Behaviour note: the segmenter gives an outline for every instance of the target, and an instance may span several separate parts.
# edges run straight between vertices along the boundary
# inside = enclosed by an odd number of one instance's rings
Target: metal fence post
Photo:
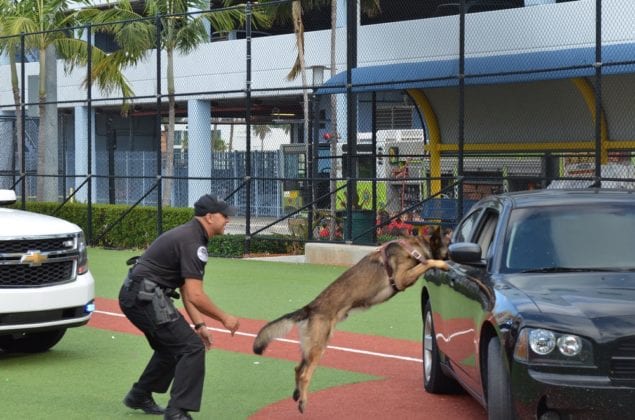
[[[157,230],[157,236],[161,235],[162,231],[162,164],[161,141],[161,105],[162,101],[161,78],[161,23],[160,16],[158,13],[155,17],[156,41],[156,106],[155,127],[157,138],[157,151],[156,155],[157,161]]]
[[[252,62],[251,52],[252,24],[252,4],[249,0],[245,5],[246,57],[246,81],[245,104],[246,142],[245,165],[245,192],[246,196],[245,221],[245,230],[244,253],[250,253],[251,245],[251,199],[252,181],[251,140],[251,116]]]

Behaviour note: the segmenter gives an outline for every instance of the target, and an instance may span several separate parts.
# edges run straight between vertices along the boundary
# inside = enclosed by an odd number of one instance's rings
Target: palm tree
[[[228,150],[229,151],[231,152],[233,149],[234,129],[234,125],[233,120],[230,125],[229,143]]]
[[[337,73],[336,52],[337,6],[338,0],[293,0],[291,9],[291,13],[296,41],[297,57],[287,77],[290,80],[294,80],[300,74],[302,78],[303,94],[304,140],[308,143],[308,98],[304,52],[304,27],[302,18],[303,7],[309,10],[331,4],[331,43],[330,66],[331,78]],[[335,95],[331,95],[331,127],[334,137],[331,147],[331,168],[336,168],[336,163],[338,130],[337,123],[337,99]],[[380,0],[360,0],[361,12],[371,17],[381,14]],[[283,20],[288,15],[289,11],[283,8],[287,7],[283,4],[275,6],[273,14],[279,19]],[[332,215],[331,220],[335,220],[336,199],[335,194],[331,194],[331,209]],[[335,179],[337,174],[332,169],[331,174],[330,190],[335,191],[337,187]],[[333,226],[329,231],[334,232]]]
[[[221,137],[220,132],[219,132],[215,130],[212,133],[212,150],[220,152],[224,152],[228,149],[225,143],[225,140]]]
[[[38,173],[41,169],[47,175],[57,175],[57,135],[49,132],[46,122],[47,109],[51,110],[46,104],[47,99],[46,70],[47,58],[55,60],[55,45],[62,39],[68,37],[67,33],[59,30],[61,28],[72,26],[76,15],[70,11],[66,0],[24,0],[14,4],[13,15],[5,17],[3,28],[6,35],[18,35],[23,32],[31,34],[25,38],[25,46],[39,50],[39,115],[40,119],[38,141]],[[39,200],[43,200],[45,191],[49,200],[56,201],[57,193],[57,182],[56,178],[37,177],[37,196]]]
[[[46,125],[47,113],[56,112],[56,104],[47,104],[47,60],[56,60],[58,54],[67,64],[66,71],[70,72],[77,65],[86,65],[88,58],[88,42],[82,39],[72,37],[67,28],[75,27],[90,18],[98,22],[122,17],[114,13],[101,15],[102,11],[90,8],[74,11],[70,9],[71,0],[23,0],[15,3],[8,9],[11,13],[4,17],[3,34],[13,36],[7,45],[10,52],[16,50],[18,36],[22,33],[30,34],[25,37],[25,48],[39,50],[39,82],[38,91],[40,120],[38,138],[38,170],[53,177],[40,176],[37,180],[37,200],[56,201],[58,192],[56,175],[58,170],[57,157],[58,140],[56,132]],[[85,79],[85,86],[94,81],[100,89],[107,92],[119,88],[124,96],[132,96],[132,89],[123,76],[121,70],[124,65],[136,63],[145,54],[142,43],[137,43],[138,48],[132,48],[127,52],[108,54],[95,47],[91,49],[93,65],[90,78]],[[127,30],[115,25],[109,28],[105,26],[98,30],[118,30],[117,36],[132,36],[129,31],[141,28],[132,24]],[[12,61],[12,84],[17,105],[20,98],[15,93],[18,89],[17,77],[13,77],[16,61]]]
[[[91,50],[92,64],[90,79],[86,78],[85,83],[94,82],[103,94],[109,94],[116,90],[120,91],[123,98],[123,114],[127,113],[130,104],[128,100],[135,95],[130,85],[122,72],[123,68],[135,65],[147,58],[154,45],[155,31],[153,26],[142,20],[135,20],[139,16],[133,9],[129,0],[119,0],[116,7],[104,10],[91,8],[78,11],[78,21],[84,23],[91,23],[93,32],[101,32],[113,35],[116,44],[123,47],[115,51],[106,53],[93,45]],[[60,52],[65,59],[67,70],[72,70],[75,65],[87,65],[86,59],[88,56],[87,43],[71,40],[61,44]],[[78,34],[82,36],[82,31]]]
[[[15,36],[0,39],[0,55],[5,54],[9,57],[10,65],[11,82],[16,118],[16,128],[17,136],[16,138],[17,146],[15,151],[17,162],[21,162],[22,153],[22,118],[21,95],[18,78],[17,71],[16,55],[19,47],[20,41],[19,37]],[[16,4],[9,0],[0,0],[0,36],[4,36],[8,33],[5,28],[7,18],[16,14]]]
[[[252,133],[260,139],[261,145],[261,151],[264,151],[264,140],[269,133],[271,133],[271,127],[268,125],[256,125],[252,126]]]
[[[166,144],[166,165],[164,173],[166,180],[164,186],[162,201],[164,205],[169,205],[171,201],[172,187],[171,177],[174,171],[173,151],[174,147],[175,111],[175,97],[174,58],[175,51],[181,54],[188,54],[195,50],[199,45],[209,39],[205,22],[209,22],[216,31],[228,31],[242,24],[245,16],[242,7],[229,7],[217,12],[205,12],[194,14],[187,13],[192,10],[199,10],[203,11],[209,9],[209,1],[201,0],[146,0],[145,5],[145,16],[159,16],[161,28],[160,35],[161,48],[166,51],[167,63],[166,77],[167,81],[168,107],[168,130]],[[268,18],[261,14],[254,14],[255,23],[261,25],[268,25]],[[234,0],[223,0],[224,7],[234,5]]]
[[[331,130],[333,137],[330,148],[331,158],[331,164],[330,181],[329,186],[331,192],[337,190],[337,184],[336,180],[337,176],[335,169],[337,165],[337,158],[338,124],[337,95],[330,95],[330,104]],[[330,72],[331,78],[335,76],[337,72],[336,52],[337,38],[337,8],[338,0],[333,1],[329,0],[331,4],[331,38],[330,43],[331,47],[330,56]],[[381,13],[380,0],[361,0],[360,4],[361,12],[370,17],[374,17]],[[336,194],[331,194],[330,212],[331,212],[330,240],[334,239],[337,199]]]

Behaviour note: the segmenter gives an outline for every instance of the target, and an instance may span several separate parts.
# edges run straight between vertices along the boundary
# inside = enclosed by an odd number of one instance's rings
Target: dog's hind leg
[[[334,324],[327,319],[320,317],[314,317],[309,320],[304,334],[301,335],[302,345],[302,361],[296,368],[296,388],[293,395],[294,399],[298,402],[298,410],[303,413],[307,403],[308,397],[308,388],[313,374],[326,348]]]
[[[306,363],[305,359],[303,357],[299,365],[295,367],[295,380],[296,386],[293,393],[293,397],[294,401],[298,401],[300,397],[299,384],[299,379],[302,371],[303,372],[304,371]]]

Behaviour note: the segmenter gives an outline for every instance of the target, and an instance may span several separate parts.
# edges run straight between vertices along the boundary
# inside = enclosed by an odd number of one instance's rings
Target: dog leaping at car
[[[307,305],[268,323],[259,332],[253,344],[253,351],[257,354],[262,354],[271,341],[286,336],[296,323],[299,329],[302,360],[295,370],[295,388],[293,398],[298,404],[299,411],[303,413],[307,404],[309,384],[337,323],[346,318],[352,309],[365,309],[388,300],[398,293],[414,285],[421,275],[433,268],[447,270],[447,265],[443,260],[432,259],[434,253],[427,241],[420,237],[413,236],[388,242],[366,256],[342,274]]]

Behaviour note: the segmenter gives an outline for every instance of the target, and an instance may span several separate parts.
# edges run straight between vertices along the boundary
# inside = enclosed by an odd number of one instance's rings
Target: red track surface
[[[359,419],[468,419],[481,420],[486,418],[485,410],[468,395],[451,395],[443,396],[427,394],[422,387],[421,344],[417,342],[336,331],[320,364],[324,366],[379,376],[384,379],[330,388],[309,394],[308,406],[304,414],[300,414],[294,401],[290,398],[265,407],[249,419],[254,420],[273,419],[277,420],[292,419],[314,420]],[[135,334],[141,334],[125,317],[116,315],[121,313],[116,301],[97,298],[97,311],[88,325],[92,327]],[[215,347],[220,349],[251,354],[253,338],[266,321],[241,319],[241,330],[233,338],[227,333],[214,333]],[[295,361],[299,361],[298,344],[274,341],[267,350],[264,356]],[[341,350],[333,347],[353,349],[359,352]]]

